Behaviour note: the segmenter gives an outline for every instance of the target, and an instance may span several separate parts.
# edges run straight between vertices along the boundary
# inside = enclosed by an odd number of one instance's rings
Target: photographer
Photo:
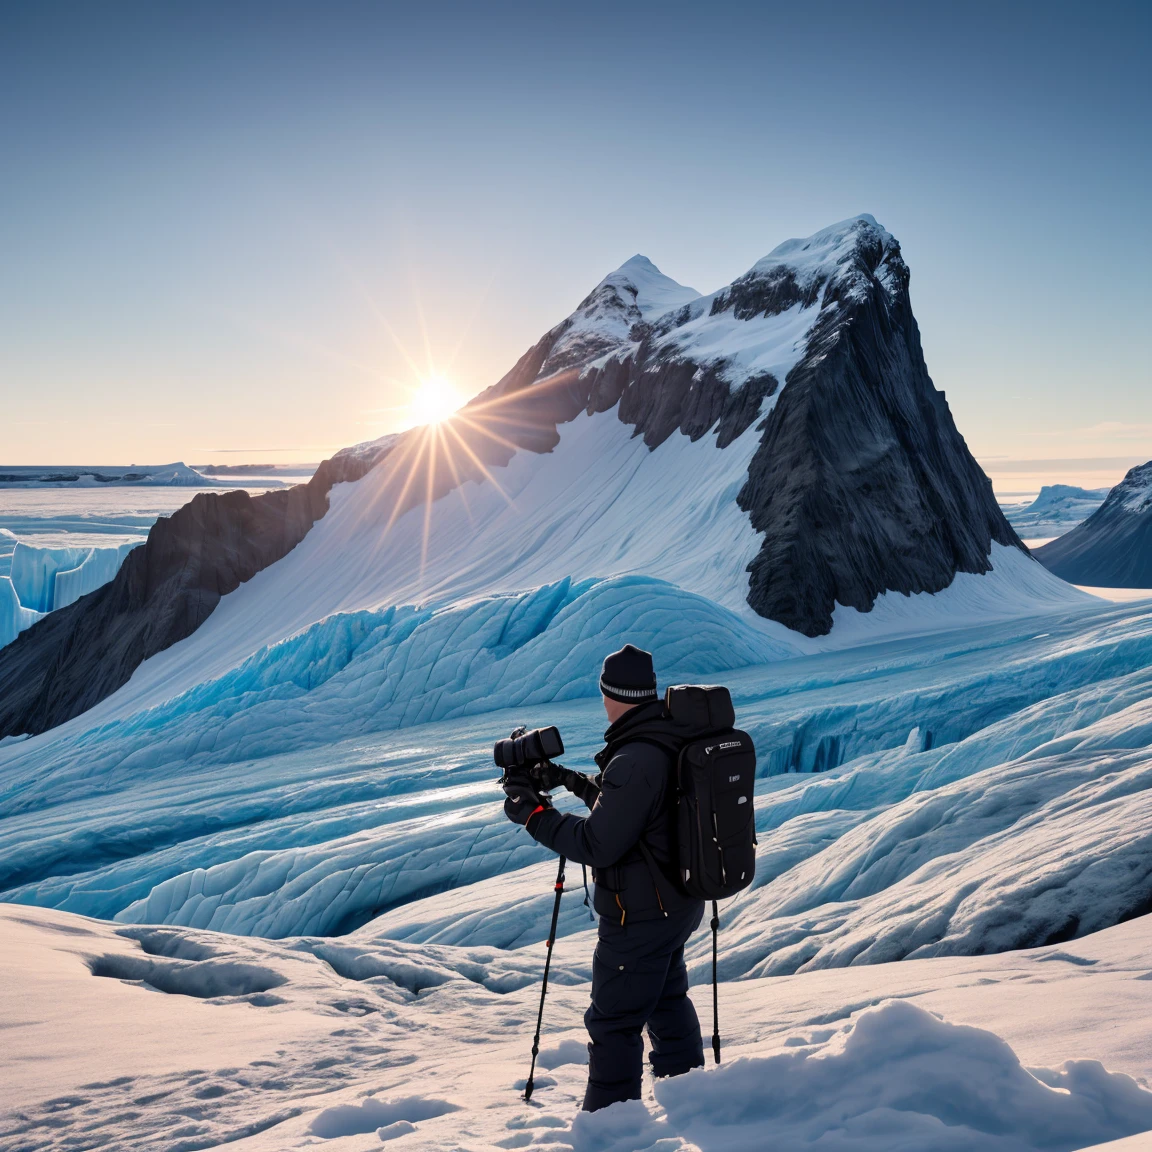
[[[600,771],[595,779],[551,765],[558,778],[539,782],[525,775],[506,781],[505,813],[540,843],[575,862],[591,866],[595,883],[594,907],[599,916],[598,939],[593,958],[592,1002],[584,1016],[589,1035],[589,1076],[583,1109],[593,1111],[617,1101],[641,1098],[643,1028],[647,1026],[651,1044],[650,1061],[655,1076],[674,1076],[704,1063],[699,1021],[689,996],[683,946],[702,920],[704,901],[684,895],[675,879],[670,792],[675,759],[667,746],[683,738],[684,732],[669,718],[658,696],[651,654],[629,645],[605,658],[599,685],[609,722],[604,748],[595,758]],[[563,784],[592,810],[584,818],[556,811],[545,791],[556,783]]]

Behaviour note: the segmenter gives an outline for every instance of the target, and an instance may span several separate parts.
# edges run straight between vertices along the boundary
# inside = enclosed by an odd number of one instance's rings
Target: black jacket
[[[683,740],[685,733],[666,716],[663,703],[659,701],[630,710],[605,732],[606,748],[595,758],[601,770],[596,782],[601,790],[586,818],[548,808],[531,822],[529,831],[537,841],[574,862],[592,866],[595,883],[594,906],[598,914],[622,923],[688,915],[700,908],[702,902],[684,895],[676,882],[672,782],[675,760],[672,752],[648,740]],[[659,875],[659,884],[638,846],[642,837],[650,851]]]

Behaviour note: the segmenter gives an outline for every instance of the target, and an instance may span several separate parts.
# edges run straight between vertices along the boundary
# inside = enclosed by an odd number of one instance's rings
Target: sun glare
[[[451,416],[461,405],[464,399],[449,381],[440,376],[432,376],[422,380],[414,390],[409,403],[409,414],[412,424],[416,426],[436,424]]]

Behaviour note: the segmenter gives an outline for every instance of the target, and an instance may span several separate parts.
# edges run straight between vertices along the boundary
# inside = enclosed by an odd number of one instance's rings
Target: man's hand
[[[591,808],[599,795],[600,789],[591,778],[574,770],[564,769],[559,782],[589,808]]]
[[[527,828],[531,819],[552,806],[548,797],[542,796],[529,786],[521,783],[511,783],[504,786],[507,797],[504,807],[505,814],[512,821]]]

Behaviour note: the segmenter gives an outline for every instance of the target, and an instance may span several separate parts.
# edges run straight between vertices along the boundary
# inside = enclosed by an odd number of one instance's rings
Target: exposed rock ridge
[[[1054,574],[1072,583],[1100,587],[1152,588],[1152,465],[1152,461],[1131,469],[1094,513],[1074,529],[1036,550],[1034,555]]]
[[[779,400],[764,423],[764,435],[738,499],[765,540],[750,568],[749,604],[759,613],[812,636],[828,632],[836,603],[867,612],[881,592],[938,592],[950,585],[957,572],[986,573],[991,542],[1024,548],[995,501],[991,485],[956,428],[943,394],[935,389],[928,374],[908,293],[909,273],[894,239],[882,245],[864,228],[851,266],[822,285],[822,313],[808,340],[805,356],[789,373]]]

